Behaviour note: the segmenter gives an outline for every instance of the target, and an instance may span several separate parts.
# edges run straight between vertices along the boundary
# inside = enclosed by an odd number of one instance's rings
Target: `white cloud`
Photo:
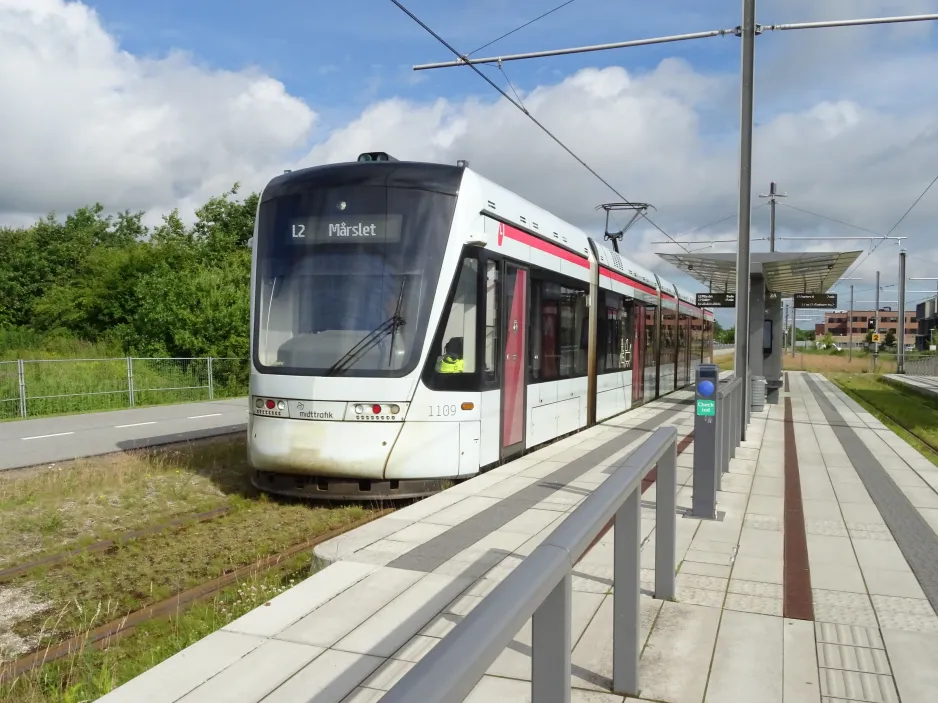
[[[602,228],[596,204],[618,199],[508,103],[466,71],[464,81],[476,81],[475,97],[462,101],[393,99],[371,104],[356,119],[309,144],[317,113],[275,80],[258,72],[230,72],[204,69],[193,57],[178,53],[155,61],[123,52],[87,6],[62,0],[0,0],[0,93],[15,110],[0,110],[0,221],[52,210],[62,211],[100,199],[111,209],[136,208],[165,212],[177,204],[186,212],[237,180],[254,189],[285,168],[349,160],[362,151],[384,149],[401,158],[454,162],[465,158],[480,172],[580,226]],[[793,32],[760,36],[753,183],[756,194],[775,179],[790,196],[787,203],[882,232],[888,230],[938,170],[938,94],[927,90],[938,70],[938,56],[928,44],[930,28]],[[586,69],[560,79],[534,72],[544,83],[522,94],[525,106],[629,199],[652,202],[659,210],[651,216],[674,235],[735,212],[738,174],[738,80],[736,74],[707,72],[669,58],[648,73],[634,74],[620,68]],[[925,0],[871,0],[829,3],[766,1],[760,9],[760,22],[919,12],[928,8]],[[938,244],[931,224],[938,220],[938,185],[895,232],[909,236],[909,275],[924,276],[938,268]],[[779,236],[863,235],[846,227],[779,207]],[[663,236],[640,222],[625,246],[631,256],[681,282],[653,253],[676,248],[651,244]],[[884,243],[856,274],[870,279],[880,266],[885,284],[895,280],[896,245]],[[865,242],[779,242],[779,249],[869,248]],[[698,240],[735,237],[735,219],[696,235]],[[753,214],[753,237],[766,237],[767,213],[765,207]]]
[[[191,57],[179,52],[158,60],[139,58],[122,51],[113,38],[105,32],[96,14],[83,4],[58,0],[0,0],[0,90],[5,108],[0,111],[0,163],[0,211],[7,222],[13,213],[39,213],[52,209],[62,211],[102,199],[111,207],[167,210],[180,203],[199,202],[230,187],[236,179],[256,187],[280,168],[291,151],[303,146],[317,115],[302,101],[288,94],[281,83],[254,71],[230,72],[203,68]]]
[[[659,211],[651,216],[674,235],[735,212],[738,180],[738,143],[736,105],[725,112],[723,125],[702,125],[701,115],[713,96],[736,78],[702,75],[679,60],[665,60],[651,73],[636,77],[619,68],[586,69],[553,85],[541,86],[522,97],[527,108],[629,199],[651,202]],[[891,111],[867,104],[860,98],[821,102],[805,109],[778,113],[756,128],[753,179],[754,191],[767,190],[768,180],[777,180],[790,196],[786,202],[879,232],[887,231],[938,171],[938,100],[911,112],[896,104]],[[392,100],[370,106],[359,118],[314,147],[300,165],[346,160],[364,149],[384,149],[402,158],[452,162],[465,157],[475,169],[581,226],[602,226],[594,205],[617,198],[503,99],[475,98],[458,104],[442,100],[421,104]],[[861,232],[779,206],[778,236],[866,236]],[[938,219],[938,186],[915,209],[896,233],[910,235],[909,248],[938,245],[929,239],[931,223]],[[628,250],[645,265],[657,265],[654,251],[670,249],[650,244],[664,237],[649,226],[636,224]],[[780,242],[778,249],[870,248],[865,242]],[[894,245],[886,244],[864,263],[864,271],[895,258]],[[735,219],[694,238],[734,238]],[[764,207],[753,215],[753,237],[767,237],[767,212]],[[938,70],[938,60],[932,56],[929,70]],[[732,245],[716,245],[715,250],[730,250]]]

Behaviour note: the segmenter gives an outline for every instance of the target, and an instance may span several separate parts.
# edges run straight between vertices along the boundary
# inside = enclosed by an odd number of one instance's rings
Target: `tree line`
[[[35,340],[78,339],[127,355],[182,357],[247,357],[249,350],[249,287],[251,254],[247,243],[253,234],[258,193],[239,198],[237,182],[228,192],[212,198],[196,211],[196,222],[187,227],[176,210],[162,217],[161,225],[149,229],[142,222],[143,212],[124,211],[115,216],[105,215],[103,204],[79,208],[61,220],[53,212],[26,228],[0,227],[0,343],[7,353],[13,347],[31,346]]]

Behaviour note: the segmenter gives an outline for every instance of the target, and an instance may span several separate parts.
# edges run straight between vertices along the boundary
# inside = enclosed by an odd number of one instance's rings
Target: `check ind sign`
[[[715,416],[715,400],[697,399],[696,402],[696,415],[708,417]]]

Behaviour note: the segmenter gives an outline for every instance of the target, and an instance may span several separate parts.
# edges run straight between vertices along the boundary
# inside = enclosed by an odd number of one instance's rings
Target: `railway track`
[[[45,664],[81,651],[89,645],[101,650],[132,635],[139,626],[149,620],[181,612],[193,605],[209,598],[246,576],[274,568],[284,561],[323,542],[368,523],[393,512],[396,508],[386,508],[349,524],[294,545],[282,551],[231,571],[217,578],[153,604],[144,607],[89,631],[34,651],[6,664],[0,666],[0,685],[9,682],[21,675]],[[34,568],[25,563],[21,568]]]
[[[77,556],[105,552],[132,540],[156,534],[173,529],[183,529],[191,525],[212,520],[228,514],[231,509],[229,505],[210,510],[183,516],[164,523],[123,533],[111,539],[99,541],[89,545],[45,556],[32,561],[6,568],[0,570],[0,584],[7,582],[18,576],[38,568],[48,568],[60,565]]]
[[[858,403],[878,414],[891,423],[913,437],[938,456],[938,446],[922,436],[913,429],[908,427],[880,405],[871,401],[862,395],[846,387],[835,379],[834,382],[836,386]],[[898,398],[904,401],[909,400],[908,396],[902,394],[887,382],[882,383],[887,388]],[[923,404],[921,404],[925,407],[932,408]]]

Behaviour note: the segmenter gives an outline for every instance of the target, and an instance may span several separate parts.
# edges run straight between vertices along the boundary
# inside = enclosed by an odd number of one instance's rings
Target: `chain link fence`
[[[246,395],[248,391],[249,361],[241,358],[125,358],[87,359],[24,360],[0,362],[0,419],[22,418],[130,408],[140,406],[212,400]]]

